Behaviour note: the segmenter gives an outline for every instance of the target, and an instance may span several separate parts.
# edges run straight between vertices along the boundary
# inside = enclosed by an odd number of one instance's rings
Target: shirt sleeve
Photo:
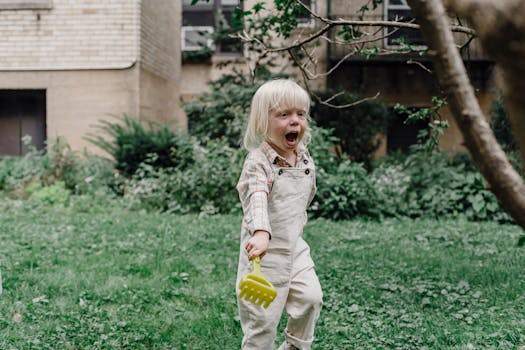
[[[269,175],[271,171],[268,166],[264,164],[265,158],[259,158],[253,154],[249,154],[245,161],[241,175],[237,187],[244,214],[243,222],[251,235],[258,230],[267,231],[271,235],[271,228],[269,223],[268,210],[268,197],[270,185],[270,180]]]

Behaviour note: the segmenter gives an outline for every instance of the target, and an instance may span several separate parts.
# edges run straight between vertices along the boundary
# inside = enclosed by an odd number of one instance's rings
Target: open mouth
[[[297,132],[292,132],[285,134],[285,136],[286,139],[288,144],[293,145],[295,144],[298,139],[299,133]]]
[[[290,142],[295,142],[297,140],[298,136],[298,132],[290,132],[285,135],[286,139]]]

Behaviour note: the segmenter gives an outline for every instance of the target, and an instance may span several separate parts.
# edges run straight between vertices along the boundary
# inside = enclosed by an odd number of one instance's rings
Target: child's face
[[[269,115],[268,136],[270,143],[275,147],[277,152],[284,156],[291,152],[295,151],[300,142],[307,127],[307,112],[298,108],[288,108],[290,109],[278,110],[271,110]]]

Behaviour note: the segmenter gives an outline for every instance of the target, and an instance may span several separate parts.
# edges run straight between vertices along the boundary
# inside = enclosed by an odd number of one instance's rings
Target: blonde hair
[[[306,90],[293,81],[286,79],[277,79],[268,81],[259,87],[252,99],[250,113],[246,130],[243,141],[244,147],[250,150],[257,148],[267,137],[269,115],[271,111],[279,111],[294,108],[302,109],[307,113],[309,118],[310,98]],[[311,129],[307,126],[300,144],[306,148],[311,138]]]

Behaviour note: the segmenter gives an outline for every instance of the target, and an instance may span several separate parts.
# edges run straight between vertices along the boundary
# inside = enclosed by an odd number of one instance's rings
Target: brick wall
[[[166,79],[175,79],[180,73],[180,29],[181,1],[151,0],[141,1],[141,26],[140,31],[141,41],[140,45],[141,55],[141,63],[142,67],[157,75]]]
[[[139,1],[121,0],[53,0],[49,9],[27,9],[23,6],[19,9],[0,9],[0,69],[6,70],[15,69],[67,69],[100,68],[125,68],[133,64],[137,59]]]

